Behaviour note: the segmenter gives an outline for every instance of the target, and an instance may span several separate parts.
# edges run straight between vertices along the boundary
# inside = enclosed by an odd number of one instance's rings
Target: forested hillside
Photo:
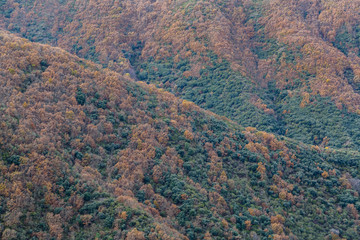
[[[274,239],[278,240],[311,239],[357,239],[360,234],[359,220],[360,202],[360,50],[360,0],[120,0],[0,0],[0,239],[191,239]]]
[[[163,90],[144,83],[136,83],[126,74],[122,75],[67,53],[62,49],[33,43],[1,31],[0,36],[0,96],[0,152],[0,228],[2,239],[325,239],[356,239],[359,233],[358,224],[358,213],[360,209],[359,188],[359,153],[355,151],[345,151],[305,144],[248,127],[244,128],[227,119],[201,109],[191,102],[179,99]]]
[[[92,60],[120,73],[128,73],[132,78],[155,84],[206,109],[227,117],[245,126],[250,126],[300,140],[310,144],[325,145],[341,148],[359,148],[359,99],[360,60],[359,55],[360,31],[359,24],[360,0],[329,1],[325,0],[273,0],[269,1],[257,0],[203,0],[199,1],[179,0],[160,1],[146,0],[137,1],[127,0],[50,0],[23,1],[19,0],[1,0],[0,5],[0,26],[29,39],[61,47],[79,56]]]

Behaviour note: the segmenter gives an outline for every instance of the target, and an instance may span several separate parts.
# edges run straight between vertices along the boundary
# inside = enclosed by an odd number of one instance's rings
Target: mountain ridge
[[[358,86],[359,70],[359,51],[356,46],[359,41],[359,18],[357,14],[360,2],[344,0],[330,3],[325,1],[171,1],[79,1],[54,1],[18,2],[4,1],[1,6],[2,16],[0,21],[3,27],[30,39],[59,46],[82,57],[93,60],[121,73],[129,73],[131,77],[157,85],[204,108],[225,116],[245,126],[253,126],[265,131],[288,136],[310,144],[322,144],[326,138],[331,147],[359,148],[359,133],[355,127],[359,122],[358,110],[359,102]]]
[[[75,238],[146,239],[195,239],[199,238],[218,239],[264,238],[287,239],[339,236],[353,238],[356,234],[357,213],[359,206],[356,184],[359,168],[358,153],[302,144],[288,139],[278,140],[276,136],[250,127],[245,128],[205,110],[188,101],[178,99],[171,94],[154,86],[135,82],[127,75],[123,76],[71,55],[60,49],[38,44],[1,32],[1,90],[5,97],[1,99],[1,166],[0,197],[2,238],[9,239]],[[314,226],[321,227],[322,231],[314,232]],[[350,215],[353,220],[343,223]],[[306,219],[320,222],[310,224]],[[324,199],[333,198],[324,205]],[[334,227],[339,233],[332,233]]]
[[[359,148],[360,144],[359,91],[359,0],[324,1],[320,0],[285,1],[281,0],[154,1],[106,0],[45,1],[1,0],[0,5],[0,27],[13,33],[0,30],[0,234],[3,239],[300,239],[356,239],[359,234]],[[54,46],[31,42],[24,38]]]

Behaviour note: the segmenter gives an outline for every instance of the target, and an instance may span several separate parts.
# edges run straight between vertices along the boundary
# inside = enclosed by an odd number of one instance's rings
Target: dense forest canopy
[[[137,1],[125,0],[0,0],[0,64],[0,235],[2,239],[271,239],[357,239],[359,235],[360,148],[360,64],[360,0],[292,0],[200,0]]]
[[[225,116],[245,126],[251,126],[313,144],[328,144],[335,147],[358,148],[360,132],[356,127],[359,122],[359,81],[360,77],[359,58],[360,29],[359,24],[360,0],[343,0],[339,1],[317,0],[288,1],[282,0],[234,0],[200,1],[172,0],[166,1],[96,0],[8,1],[2,0],[0,6],[0,26],[29,39],[61,47],[81,57],[85,57],[121,73],[129,73],[132,78],[155,84],[206,109]]]

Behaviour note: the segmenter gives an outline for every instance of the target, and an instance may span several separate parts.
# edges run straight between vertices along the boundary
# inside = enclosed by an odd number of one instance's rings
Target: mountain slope
[[[338,150],[308,145],[286,138],[280,139],[274,135],[251,128],[243,128],[227,119],[201,109],[189,101],[181,100],[166,92],[151,85],[133,82],[130,78],[69,54],[63,50],[46,45],[36,44],[1,31],[0,91],[0,157],[0,230],[3,239],[90,239],[227,239],[315,239],[338,236],[354,240],[358,234],[358,213],[360,202],[358,192],[359,152]]]
[[[324,1],[319,0],[287,1],[280,0],[262,1],[257,0],[207,1],[116,1],[112,0],[100,1],[77,0],[73,1],[2,1],[0,20],[2,26],[32,40],[59,46],[80,56],[93,60],[121,73],[128,73],[134,78],[153,83],[218,114],[223,115],[241,124],[283,135],[316,145],[327,144],[334,147],[359,148],[359,100],[358,84],[359,76],[359,0]]]
[[[141,239],[144,231],[149,235],[170,236],[176,239],[186,238],[173,228],[171,222],[159,216],[159,210],[138,202],[131,191],[143,177],[143,171],[149,167],[146,154],[151,155],[157,143],[150,148],[145,142],[142,150],[136,151],[136,146],[131,146],[133,155],[129,157],[129,171],[118,174],[121,165],[120,156],[115,153],[122,151],[121,156],[126,157],[131,145],[136,144],[136,140],[130,141],[137,129],[130,130],[131,124],[124,123],[141,121],[145,124],[137,124],[138,128],[152,129],[143,116],[148,106],[136,106],[139,102],[127,92],[141,94],[143,90],[114,73],[104,71],[100,67],[70,55],[60,49],[47,46],[33,44],[25,40],[1,32],[1,132],[1,228],[3,239],[12,239],[16,237],[22,239],[69,239],[108,238],[112,236],[116,238]],[[171,217],[176,211],[166,200],[153,192],[166,209]],[[120,103],[122,111],[113,109]],[[119,167],[115,166],[115,160]]]

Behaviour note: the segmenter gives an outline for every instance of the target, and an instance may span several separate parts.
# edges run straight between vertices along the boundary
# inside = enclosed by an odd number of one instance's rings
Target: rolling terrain
[[[0,235],[2,239],[280,239],[357,239],[359,235],[360,187],[360,104],[359,86],[360,76],[360,0],[340,0],[336,1],[314,0],[289,1],[281,0],[200,0],[137,1],[125,0],[0,0],[0,64]]]
[[[33,43],[2,31],[0,35],[1,47],[1,131],[0,224],[3,239],[86,239],[90,238],[107,239],[244,239],[315,239],[340,236],[346,239],[355,239],[358,233],[358,212],[360,205],[358,194],[359,159],[360,155],[357,151],[345,151],[305,144],[248,127],[244,128],[225,118],[201,109],[191,102],[179,99],[167,92],[154,86],[135,82],[127,75],[122,75],[72,55],[59,48]]]
[[[129,73],[132,78],[155,84],[185,99],[192,101],[201,107],[227,117],[243,125],[290,137],[310,144],[359,149],[359,97],[359,50],[360,36],[359,19],[360,1],[347,0],[335,1],[308,0],[296,1],[275,0],[267,1],[260,0],[242,1],[238,0],[198,1],[181,0],[173,1],[117,1],[113,0],[99,1],[80,0],[48,1],[4,1],[0,2],[0,26],[31,40],[58,46],[79,56],[92,60],[120,73]]]

